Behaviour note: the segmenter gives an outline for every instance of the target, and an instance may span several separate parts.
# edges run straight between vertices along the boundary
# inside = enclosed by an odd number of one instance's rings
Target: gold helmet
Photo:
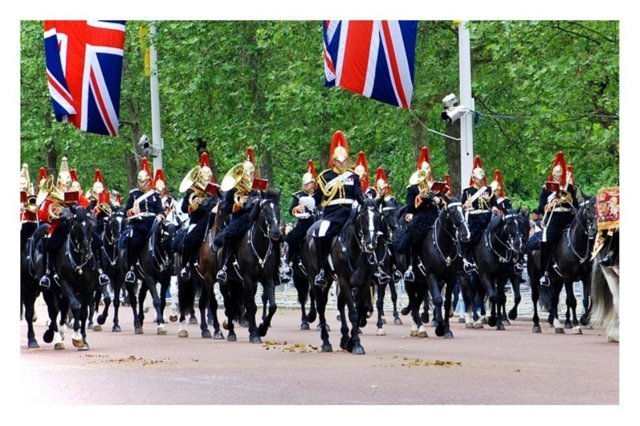
[[[99,194],[106,190],[105,189],[104,179],[102,173],[100,169],[95,169],[94,176],[94,183],[92,187],[92,192],[95,194]]]
[[[65,191],[70,190],[72,182],[72,178],[69,170],[67,157],[63,157],[61,161],[61,165],[58,174],[57,181],[57,185],[60,190]]]
[[[548,181],[555,181],[559,182],[562,186],[566,185],[567,166],[565,160],[563,152],[559,150],[556,154],[552,168],[550,175],[549,173]]]
[[[378,167],[376,171],[376,178],[375,176],[376,181],[375,186],[376,191],[381,194],[387,192],[391,193],[391,188],[389,185],[385,170],[381,167]]]
[[[154,187],[160,194],[165,195],[166,195],[166,180],[162,169],[158,168],[160,169],[156,169],[155,173],[154,182]]]
[[[253,147],[248,147],[246,151],[247,155],[246,159],[243,163],[243,169],[245,174],[252,182],[256,175],[255,158],[254,151]]]
[[[314,164],[312,160],[310,160],[312,159],[308,160],[308,171],[303,175],[302,180],[302,185],[303,187],[309,183],[315,183],[316,179],[316,172]]]
[[[469,184],[471,186],[475,184],[474,179],[479,180],[479,185],[483,186],[487,185],[485,173],[482,165],[482,161],[480,156],[475,156]]]
[[[70,190],[75,191],[81,192],[82,190],[80,182],[75,169],[73,168],[71,169],[70,170],[71,181],[71,185]]]
[[[142,185],[151,180],[151,175],[149,163],[147,158],[146,157],[142,157],[140,161],[140,169],[137,175],[137,180],[139,185]]]
[[[348,144],[344,135],[339,129],[333,134],[330,145],[329,166],[331,169],[334,165],[334,161],[345,162],[349,157],[349,153]]]
[[[209,181],[215,182],[212,171],[209,157],[207,151],[202,151],[200,158],[200,167],[198,176],[198,180],[202,186],[206,186]]]
[[[30,183],[29,169],[27,163],[23,163],[22,166],[20,174],[20,191],[25,191],[26,193],[29,189]]]

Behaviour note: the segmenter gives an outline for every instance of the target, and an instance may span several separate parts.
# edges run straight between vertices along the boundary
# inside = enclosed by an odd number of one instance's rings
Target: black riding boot
[[[407,283],[413,283],[415,280],[415,275],[413,271],[413,251],[409,243],[406,248],[406,260],[407,268],[403,276],[404,282]]]
[[[327,283],[324,270],[324,265],[328,254],[327,241],[326,243],[327,237],[316,237],[315,240],[316,253],[318,269],[318,272],[313,283],[317,286],[321,287],[325,287]]]
[[[227,272],[227,265],[231,256],[231,247],[230,249],[231,244],[228,242],[224,242],[222,248],[222,260],[223,258],[222,268],[218,272],[216,276],[216,280],[222,285],[226,285],[228,277]]]
[[[191,261],[191,251],[187,249],[183,249],[181,257],[183,264],[183,266],[180,271],[180,277],[184,280],[186,281],[190,279]]]
[[[541,274],[539,282],[540,286],[546,287],[550,287],[550,281],[548,275],[549,260],[550,256],[549,255],[549,251],[548,242],[542,241],[540,247],[540,265],[541,269],[540,270]]]
[[[129,269],[125,276],[124,281],[128,283],[134,283],[136,279],[135,270],[135,266],[137,261],[137,257],[135,251],[132,247],[127,247],[127,264]]]

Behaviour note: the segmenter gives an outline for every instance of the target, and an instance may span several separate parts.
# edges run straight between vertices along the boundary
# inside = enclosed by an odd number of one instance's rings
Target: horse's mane
[[[280,203],[280,193],[278,190],[274,189],[267,189],[264,193],[264,198],[272,201],[278,204]]]

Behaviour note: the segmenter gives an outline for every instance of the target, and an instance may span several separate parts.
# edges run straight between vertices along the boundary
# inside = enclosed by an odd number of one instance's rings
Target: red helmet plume
[[[484,187],[486,184],[486,176],[483,167],[481,158],[478,154],[474,158],[471,175],[469,183],[470,187],[474,183],[473,178],[479,179]]]
[[[337,159],[341,161],[345,161],[349,156],[349,149],[347,141],[342,131],[338,130],[333,134],[330,145],[328,165],[329,163],[329,168],[332,168],[334,164],[334,159]]]
[[[359,151],[358,155],[354,169],[355,173],[360,177],[361,188],[363,191],[367,189],[369,185],[369,176],[368,166],[366,158],[366,155],[364,151]]]
[[[419,170],[423,168],[423,166],[426,167],[424,164],[425,162],[427,166],[428,164],[429,172],[431,168],[431,162],[429,150],[427,146],[423,146],[422,145],[420,154],[416,164],[416,170]]]
[[[375,182],[375,187],[377,191],[382,191],[387,188],[390,194],[392,191],[387,178],[384,168],[380,167],[378,167],[376,171]]]
[[[559,150],[556,154],[552,167],[551,171],[548,176],[548,181],[554,181],[554,175],[560,177],[560,185],[562,186],[566,185],[567,166],[565,160],[563,152]]]
[[[200,156],[200,167],[207,167],[211,168],[210,160],[207,152],[205,151],[203,151]]]
[[[166,187],[166,181],[163,170],[159,168],[155,170],[154,183],[154,188],[162,194],[162,195],[166,195],[167,192]]]
[[[102,192],[106,192],[106,187],[103,175],[101,169],[97,168],[94,172],[94,183],[92,187],[92,191],[96,194],[101,194]]]
[[[137,177],[137,179],[139,183],[143,183],[146,181],[151,180],[151,173],[148,159],[146,157],[142,157],[140,161],[140,166],[139,171]],[[152,188],[153,186],[153,182],[151,182]]]
[[[506,197],[505,187],[504,185],[501,171],[497,168],[494,172],[494,178],[492,184],[492,189],[495,194],[497,200],[498,199],[504,197]]]

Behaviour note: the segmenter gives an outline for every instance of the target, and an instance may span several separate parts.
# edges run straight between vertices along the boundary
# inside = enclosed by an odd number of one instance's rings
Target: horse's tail
[[[597,326],[602,325],[606,327],[609,323],[615,319],[615,312],[613,304],[613,298],[608,286],[608,284],[601,267],[599,263],[595,261],[592,268],[591,287],[592,302],[591,323]]]
[[[539,286],[540,291],[539,292],[540,297],[539,298],[539,306],[546,311],[550,311],[552,306],[552,291],[550,286]]]

